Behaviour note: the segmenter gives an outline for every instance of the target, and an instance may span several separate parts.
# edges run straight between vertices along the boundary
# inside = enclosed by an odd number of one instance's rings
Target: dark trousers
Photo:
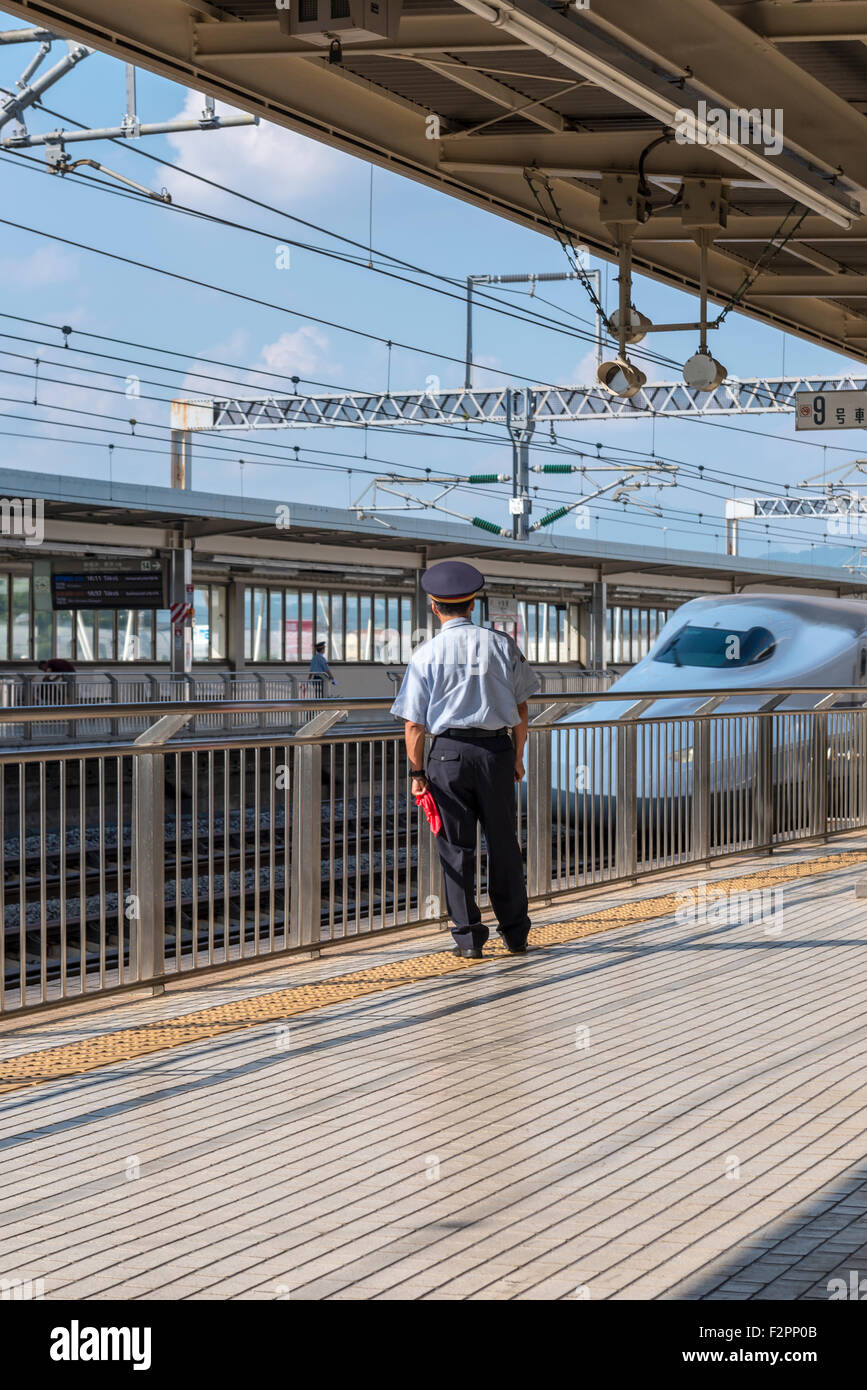
[[[428,778],[443,825],[436,841],[443,873],[446,899],[456,944],[463,949],[480,949],[488,938],[488,928],[481,924],[475,893],[475,865],[478,822],[482,825],[488,852],[488,892],[500,931],[507,945],[519,948],[526,943],[530,927],[523,865],[515,827],[514,747],[508,735],[459,739],[442,734],[434,739],[428,761]]]

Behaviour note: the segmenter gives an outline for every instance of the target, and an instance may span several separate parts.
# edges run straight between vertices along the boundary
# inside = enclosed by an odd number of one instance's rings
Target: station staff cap
[[[473,565],[457,560],[447,560],[434,565],[422,575],[421,586],[433,599],[445,602],[457,602],[475,597],[484,586],[485,578]]]

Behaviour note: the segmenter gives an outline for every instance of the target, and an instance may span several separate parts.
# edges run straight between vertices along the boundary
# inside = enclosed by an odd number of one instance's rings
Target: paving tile
[[[624,1298],[749,1299],[827,1297],[827,1279],[866,1269],[867,1083],[860,1060],[867,987],[862,926],[851,870],[786,884],[786,939],[759,937],[750,925],[696,927],[663,918],[622,927],[511,961],[327,1008],[293,1022],[290,1053],[277,1052],[270,1024],[0,1097],[0,1245],[6,1277],[45,1278],[47,1298],[428,1300]],[[66,1018],[0,1029],[0,1058],[241,998],[303,980],[300,974],[256,970],[255,976]],[[442,944],[427,935],[294,967],[309,984],[371,962],[399,961]],[[670,890],[665,882],[597,895],[601,906]],[[727,869],[681,877],[678,887],[733,874]],[[590,1028],[590,1048],[576,1049],[576,1029]],[[546,918],[561,921],[569,909],[557,902]]]

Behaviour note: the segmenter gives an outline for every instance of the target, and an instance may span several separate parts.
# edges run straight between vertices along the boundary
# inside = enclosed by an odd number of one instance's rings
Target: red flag
[[[442,822],[433,797],[430,790],[425,790],[422,794],[414,796],[416,805],[422,809],[427,819],[432,833],[437,836],[442,827]]]

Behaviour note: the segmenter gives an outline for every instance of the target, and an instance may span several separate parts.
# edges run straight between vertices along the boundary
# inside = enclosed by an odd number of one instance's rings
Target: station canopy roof
[[[558,223],[572,239],[611,260],[619,234],[600,217],[603,174],[643,172],[649,216],[634,227],[634,268],[668,284],[694,292],[699,274],[695,199],[681,193],[683,179],[720,179],[728,216],[712,232],[708,286],[717,305],[735,302],[752,316],[867,362],[867,70],[867,0],[750,0],[590,0],[590,5],[528,0],[292,0],[290,10],[276,0],[149,0],[143,5],[107,0],[4,0],[4,10],[223,99],[232,105],[382,165],[551,235]],[[691,131],[720,143],[656,142],[664,131]]]
[[[567,585],[572,575],[577,589],[594,580],[632,586],[647,578],[658,588],[691,590],[693,586],[720,591],[775,588],[853,597],[867,596],[865,576],[839,568],[804,563],[797,555],[790,561],[745,555],[733,557],[713,552],[600,540],[582,532],[570,537],[545,533],[522,542],[433,518],[382,513],[358,518],[352,510],[292,502],[288,519],[283,501],[68,476],[0,468],[0,498],[41,499],[46,525],[44,552],[19,541],[0,540],[0,559],[30,560],[51,549],[51,522],[70,523],[76,551],[82,554],[105,539],[115,546],[153,544],[153,532],[161,532],[158,546],[192,540],[195,559],[204,562],[219,550],[232,551],[234,540],[245,543],[236,559],[302,554],[313,567],[317,549],[330,560],[345,553],[341,568],[346,579],[382,564],[410,571],[455,555],[471,560],[498,580],[513,573]],[[709,534],[725,526],[706,523]]]

